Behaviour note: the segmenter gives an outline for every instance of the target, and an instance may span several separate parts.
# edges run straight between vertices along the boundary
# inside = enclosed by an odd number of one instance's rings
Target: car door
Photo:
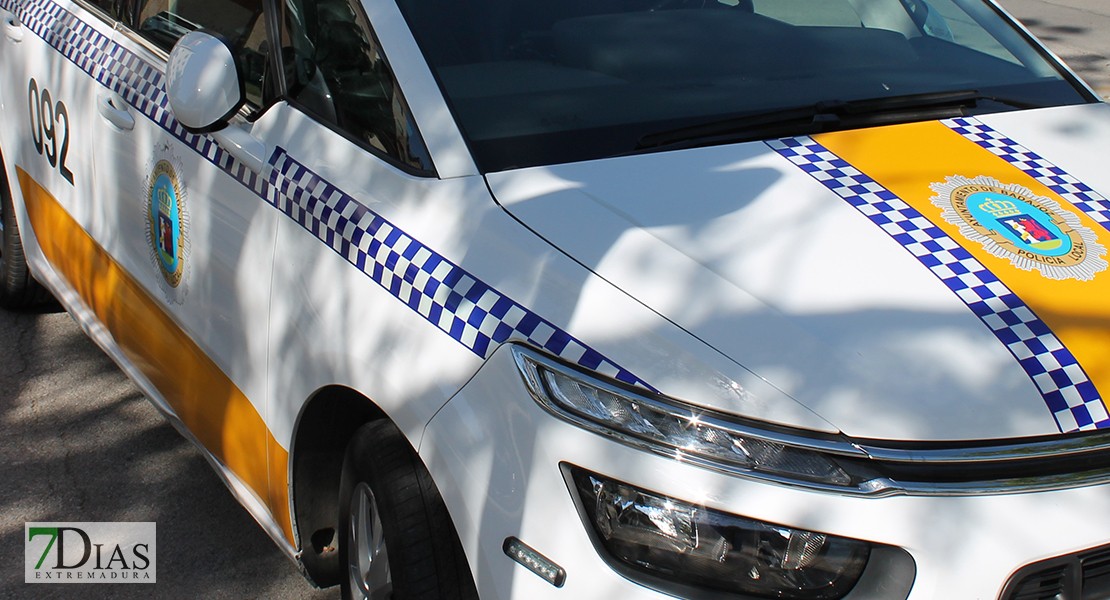
[[[22,199],[33,217],[41,216],[40,208],[58,205],[84,230],[90,227],[96,209],[91,197],[95,178],[94,126],[97,119],[94,100],[100,91],[95,61],[105,58],[101,48],[113,34],[114,19],[109,2],[78,3],[67,0],[3,0],[0,4],[0,44],[4,67],[0,72],[0,95],[3,117],[0,127],[0,146],[13,180],[13,189],[22,189]],[[33,239],[35,227],[23,226],[23,236]]]
[[[111,42],[103,79],[107,100],[97,121],[97,148],[105,167],[98,172],[96,196],[101,205],[91,233],[115,264],[123,281],[103,309],[110,330],[153,394],[215,458],[232,482],[232,487],[263,523],[270,507],[287,505],[283,467],[276,465],[273,479],[267,455],[268,430],[265,423],[266,330],[269,313],[271,265],[278,214],[263,200],[264,181],[208,135],[189,134],[174,117],[166,96],[166,68],[169,51],[181,35],[201,28],[218,33],[232,45],[249,74],[245,83],[250,101],[233,127],[252,127],[245,117],[261,108],[267,30],[263,0],[134,0],[121,15],[121,24]],[[268,527],[273,537],[289,539],[287,518],[279,527]]]

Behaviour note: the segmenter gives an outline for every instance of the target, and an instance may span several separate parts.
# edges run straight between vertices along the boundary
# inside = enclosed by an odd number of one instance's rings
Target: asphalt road
[[[13,313],[0,312],[0,599],[93,598],[269,599],[338,598],[337,590],[314,590],[226,489],[197,449],[177,433],[64,312]],[[155,521],[157,529],[157,584],[139,584],[51,585],[23,583],[24,523],[36,521]]]
[[[1110,3],[1105,0],[999,0],[1001,5],[1022,22],[1106,99],[1110,97]]]
[[[63,312],[13,313],[0,312],[0,598],[335,598],[338,592],[314,590],[235,501],[198,452],[172,428]],[[29,585],[23,583],[24,523],[30,521],[156,521],[158,530],[158,583],[154,585]],[[1021,19],[1103,95],[1110,97],[1110,7],[1106,0],[1003,0],[1003,5]]]

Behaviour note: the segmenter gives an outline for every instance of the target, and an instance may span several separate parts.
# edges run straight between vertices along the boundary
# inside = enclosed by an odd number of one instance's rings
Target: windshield
[[[471,0],[398,0],[483,172],[665,149],[680,141],[684,147],[810,133],[817,121],[823,130],[1092,101],[984,0]],[[895,112],[884,102],[855,103],[883,113],[883,119],[873,122],[856,113],[850,120],[818,118],[823,107],[887,98],[899,98]],[[797,113],[804,106],[814,113],[775,124],[778,111]],[[929,111],[914,112],[914,98],[929,98]],[[937,97],[954,98],[951,107],[938,106]],[[754,116],[758,129],[745,128]]]

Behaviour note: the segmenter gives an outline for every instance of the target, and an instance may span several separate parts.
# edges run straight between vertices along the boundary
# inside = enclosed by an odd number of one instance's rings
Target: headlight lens
[[[785,482],[802,482],[837,488],[853,487],[873,476],[869,473],[851,473],[835,460],[835,456],[865,457],[864,453],[848,443],[784,434],[770,434],[764,430],[743,426],[738,418],[724,416],[661,396],[620,386],[566,366],[525,348],[515,347],[514,352],[518,365],[534,398],[548,410],[580,426],[640,448],[731,472],[756,474]]]
[[[682,593],[682,587],[751,596],[797,600],[835,600],[843,597],[856,585],[869,559],[871,546],[865,542],[761,522],[709,509],[643,490],[573,467],[565,466],[579,497],[581,509],[614,566],[635,580],[646,575],[648,585],[655,583],[666,591]]]

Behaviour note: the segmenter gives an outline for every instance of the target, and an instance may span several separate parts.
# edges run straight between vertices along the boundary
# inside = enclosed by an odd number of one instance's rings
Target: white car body
[[[240,500],[287,554],[299,560],[311,549],[298,525],[299,429],[314,400],[355,393],[402,430],[440,489],[482,598],[656,598],[668,596],[613,570],[584,523],[563,465],[572,465],[660,494],[746,518],[894,547],[912,559],[909,579],[883,583],[878,563],[850,598],[997,599],[1016,570],[1037,562],[1110,544],[1110,477],[1032,486],[984,484],[971,490],[884,488],[867,493],[818,490],[710,468],[589,431],[535,402],[512,351],[516,344],[644,390],[752,422],[885,445],[1045,441],[1110,423],[1102,394],[1110,393],[1110,316],[1105,248],[1110,247],[1110,106],[1094,103],[889,126],[878,132],[838,132],[482,173],[394,0],[364,0],[362,4],[419,125],[438,176],[415,175],[380,159],[286,102],[276,102],[253,121],[232,120],[257,146],[232,149],[230,133],[190,134],[176,121],[165,92],[166,55],[78,0],[0,0],[4,71],[0,72],[0,146],[31,270],[164,413],[205,449]],[[974,182],[1051,200],[1078,221],[1089,255],[1060,281],[989,251],[941,213],[906,217],[908,242],[883,224]],[[27,115],[30,80],[68,108],[66,175],[27,142],[38,135]],[[158,269],[157,230],[143,201],[158,196],[159,173],[172,183],[173,270]],[[565,584],[554,586],[504,555],[507,538],[517,538],[566,571]],[[905,148],[893,144],[920,135],[945,140],[946,145]],[[930,264],[953,241],[973,255]],[[987,274],[973,281],[952,266],[977,262]],[[998,306],[1013,289],[1030,304]],[[920,199],[890,200],[916,184]],[[989,295],[972,300],[960,289],[979,286]],[[1006,340],[1036,336],[1038,348]],[[888,174],[900,163],[909,183]],[[945,158],[950,149],[976,162]],[[1045,367],[1035,373],[1025,352]]]

